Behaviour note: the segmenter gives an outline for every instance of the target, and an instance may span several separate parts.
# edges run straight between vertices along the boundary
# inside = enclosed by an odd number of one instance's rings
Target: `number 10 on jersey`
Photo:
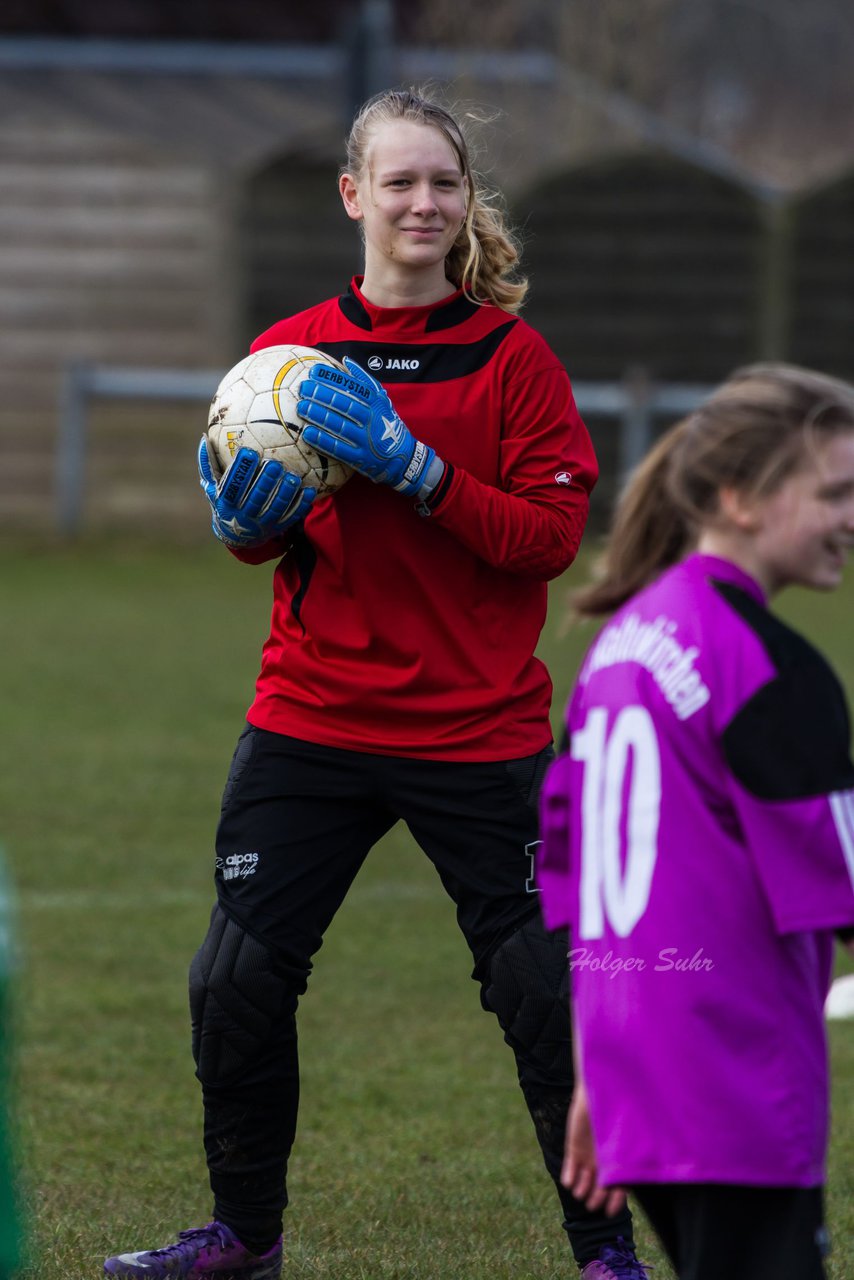
[[[581,939],[602,938],[606,918],[615,935],[627,938],[647,908],[657,852],[661,796],[661,774],[659,744],[653,720],[648,711],[639,705],[621,708],[609,732],[607,708],[592,707],[582,728],[571,733],[571,757],[583,764],[581,808],[581,869],[579,934]]]

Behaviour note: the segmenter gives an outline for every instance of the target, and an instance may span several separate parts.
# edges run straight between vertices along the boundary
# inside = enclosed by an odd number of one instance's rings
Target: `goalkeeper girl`
[[[571,925],[570,969],[580,1077],[567,1144],[565,1183],[594,1207],[619,1208],[629,1186],[646,1210],[683,1280],[821,1280],[825,1245],[822,1202],[829,1097],[823,1007],[830,979],[835,932],[850,944],[854,929],[854,766],[849,755],[850,726],[842,688],[822,656],[768,609],[768,600],[791,583],[823,591],[837,587],[854,538],[854,389],[831,378],[789,366],[765,365],[738,371],[700,408],[665,435],[636,473],[618,507],[600,581],[576,597],[578,611],[591,617],[614,612],[583,661],[568,711],[568,749],[551,768],[543,790],[543,838],[538,874],[548,925]]]
[[[273,325],[253,345],[306,344],[347,362],[347,376],[331,365],[316,366],[303,386],[306,439],[358,472],[337,494],[320,501],[271,462],[218,475],[203,441],[199,467],[216,534],[247,564],[274,564],[272,625],[252,706],[227,779],[216,843],[216,906],[190,978],[194,1053],[203,1094],[205,1147],[214,1199],[214,1220],[164,1249],[117,1255],[105,1263],[109,1276],[273,1279],[281,1273],[286,1170],[297,1121],[298,1079],[296,1009],[322,938],[370,848],[400,820],[437,868],[469,947],[484,1007],[495,1014],[511,1048],[546,1166],[557,1188],[574,1255],[587,1280],[642,1280],[626,1210],[616,1220],[586,1209],[559,1182],[571,1075],[565,939],[545,932],[531,878],[539,786],[551,757],[550,680],[534,652],[545,617],[548,581],[567,570],[579,547],[598,468],[565,371],[544,340],[518,316],[527,285],[516,273],[518,251],[502,216],[478,183],[460,125],[443,107],[411,92],[391,91],[369,102],[355,120],[339,185],[345,213],[362,231],[365,270],[342,295]]]

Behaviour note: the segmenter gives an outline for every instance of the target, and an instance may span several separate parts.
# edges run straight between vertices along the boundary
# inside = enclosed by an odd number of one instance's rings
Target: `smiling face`
[[[339,186],[348,216],[362,223],[365,245],[365,291],[368,298],[387,287],[401,286],[441,298],[454,289],[445,277],[444,263],[465,219],[468,189],[455,149],[439,128],[403,119],[379,124],[371,135],[364,173],[342,175]]]
[[[729,548],[718,548],[735,559],[762,584],[770,596],[789,584],[830,591],[839,585],[847,556],[854,543],[854,431],[837,432],[816,445],[773,493],[763,497],[749,497],[730,490],[721,493],[721,511],[729,528],[719,529],[719,536],[729,540]],[[700,538],[701,549],[712,550],[706,537]]]

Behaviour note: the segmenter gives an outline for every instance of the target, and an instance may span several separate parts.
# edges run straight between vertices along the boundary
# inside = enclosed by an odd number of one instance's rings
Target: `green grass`
[[[121,1248],[154,1246],[207,1217],[209,1202],[200,1144],[200,1113],[189,1048],[185,969],[205,930],[211,895],[211,844],[222,781],[251,692],[269,611],[269,568],[242,568],[215,546],[166,548],[100,544],[70,549],[1,547],[4,761],[0,776],[0,832],[17,885],[24,962],[19,982],[19,1153],[31,1221],[32,1280],[98,1276],[104,1255]],[[481,1013],[466,950],[434,872],[403,831],[395,831],[377,847],[326,939],[302,1010],[303,1104],[291,1180],[287,1275],[302,1279],[541,1280],[573,1274],[552,1191],[544,1175],[509,1053],[492,1019]],[[834,1024],[835,1113],[828,1216],[837,1241],[830,1277],[854,1275],[854,1155],[854,1024]],[[854,590],[831,597],[789,597],[782,608],[827,651],[854,690],[850,622]],[[566,582],[555,584],[553,615],[542,649],[556,679],[556,710],[564,699],[590,630],[559,635]],[[642,1253],[658,1265],[657,1280],[671,1276],[643,1223]]]

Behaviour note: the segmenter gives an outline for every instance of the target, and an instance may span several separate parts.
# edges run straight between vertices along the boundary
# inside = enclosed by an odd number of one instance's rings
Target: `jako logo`
[[[392,357],[384,358],[378,355],[373,355],[367,359],[367,368],[373,372],[397,370],[417,371],[420,367],[420,360],[413,358],[402,358]]]
[[[559,471],[555,476],[555,480],[558,485],[566,486],[572,483],[572,474],[567,471]]]

